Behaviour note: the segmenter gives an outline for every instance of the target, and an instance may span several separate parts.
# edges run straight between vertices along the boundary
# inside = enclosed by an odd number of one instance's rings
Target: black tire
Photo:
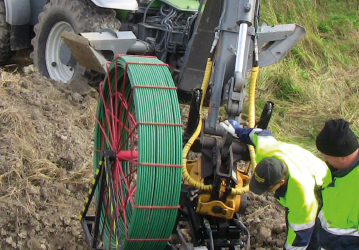
[[[62,63],[59,59],[60,57],[60,47],[65,45],[60,36],[62,33],[55,34],[54,30],[59,29],[58,27],[65,27],[76,33],[98,31],[105,28],[115,30],[119,30],[121,25],[120,21],[115,18],[116,14],[114,10],[101,8],[95,5],[89,0],[52,0],[44,6],[43,12],[39,16],[39,22],[34,28],[35,36],[32,42],[34,49],[31,54],[34,64],[42,75],[59,81],[66,82],[76,75],[80,74],[84,75],[92,86],[102,80],[102,75],[96,72],[86,69],[85,73],[83,74],[83,67],[75,62],[73,67]],[[52,42],[47,45],[48,40]],[[62,49],[61,57],[64,54]]]
[[[2,65],[6,64],[15,53],[14,51],[11,51],[10,42],[10,26],[6,21],[6,11],[5,7],[4,0],[0,0],[0,65]]]

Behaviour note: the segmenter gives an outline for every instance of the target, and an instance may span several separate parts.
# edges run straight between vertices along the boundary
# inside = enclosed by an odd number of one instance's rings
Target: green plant
[[[331,24],[330,26],[329,24],[324,22],[325,21],[320,21],[318,25],[319,32],[325,33],[329,33],[332,32]]]

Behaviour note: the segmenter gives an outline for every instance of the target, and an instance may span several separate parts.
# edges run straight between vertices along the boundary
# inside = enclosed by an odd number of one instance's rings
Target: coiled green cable
[[[110,180],[108,185],[112,184],[115,191],[111,194],[111,189],[107,188],[105,194],[94,193],[97,201],[101,194],[105,199],[102,205],[100,221],[100,231],[104,245],[108,249],[118,249],[121,243],[124,250],[159,250],[165,248],[167,241],[157,241],[152,239],[169,239],[176,220],[179,199],[182,180],[182,131],[180,110],[177,95],[171,75],[167,67],[159,60],[155,58],[144,57],[122,56],[112,62],[109,68],[109,76],[104,81],[101,95],[98,102],[97,115],[98,122],[95,128],[94,148],[94,172],[99,167],[101,150],[114,150],[118,156],[120,151],[135,151],[134,145],[138,154],[138,162],[172,165],[168,167],[158,166],[136,165],[137,172],[131,172],[131,165],[129,161],[119,160],[118,164],[123,172],[123,177],[116,175],[116,162],[111,166],[115,180]],[[158,206],[163,208],[135,208],[128,198],[130,198],[134,187],[137,187],[133,198],[135,206]],[[138,124],[135,137],[131,133],[132,115]],[[113,194],[118,201],[113,205],[112,212],[110,198]],[[137,241],[126,240],[126,223],[129,239],[141,239]],[[129,103],[133,86],[133,101]],[[127,76],[123,75],[127,64]],[[127,80],[124,87],[123,82],[124,76]],[[116,212],[119,219],[115,222]],[[116,225],[120,232],[116,234]],[[153,123],[157,125],[142,124],[144,123]],[[135,143],[131,144],[133,138],[135,138]],[[134,86],[149,86],[150,88]],[[123,131],[123,126],[129,129]],[[123,108],[128,105],[128,109]],[[123,148],[119,148],[123,144]]]

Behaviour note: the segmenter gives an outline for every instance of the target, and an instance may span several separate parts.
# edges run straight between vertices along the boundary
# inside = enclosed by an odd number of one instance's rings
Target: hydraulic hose
[[[259,73],[259,67],[253,67],[251,73],[249,92],[249,109],[248,113],[249,119],[249,127],[254,128],[255,124],[255,93],[257,81]],[[250,145],[248,145],[249,150],[250,154],[250,158],[251,160],[249,164],[251,164],[252,168],[251,167],[252,171],[253,171],[256,165],[255,157],[255,151],[254,146]],[[236,189],[232,189],[231,192],[232,195],[241,195],[245,193],[249,192],[249,185],[244,186],[244,187]]]
[[[206,219],[204,219],[204,223],[209,239],[209,250],[214,250],[214,242],[213,235],[209,221]]]
[[[206,191],[210,191],[212,189],[212,185],[206,185],[193,179],[188,172],[187,169],[186,165],[187,161],[187,156],[190,149],[195,140],[197,139],[202,129],[203,124],[202,117],[203,119],[202,110],[203,102],[205,97],[208,84],[210,77],[212,66],[212,59],[208,58],[205,72],[202,84],[201,89],[203,92],[201,101],[199,115],[200,113],[199,122],[197,128],[191,137],[186,144],[183,149],[183,155],[182,160],[183,164],[182,171],[184,180],[188,181],[189,184],[198,189]]]
[[[233,188],[231,191],[231,195],[241,195],[246,193],[249,192],[249,185],[247,185],[241,188]]]
[[[178,236],[178,237],[182,244],[183,247],[184,245],[185,250],[192,250],[191,245],[187,243],[181,231],[177,225],[176,231]]]
[[[259,72],[259,68],[258,66],[252,68],[251,75],[249,93],[249,109],[248,113],[249,117],[249,126],[250,128],[254,128],[255,124],[255,94],[256,88]],[[252,171],[253,172],[256,166],[255,154],[255,150],[253,145],[248,145],[250,154],[251,161]]]
[[[214,250],[214,242],[213,235],[211,230],[208,231],[209,241],[209,250]]]
[[[208,85],[209,80],[212,66],[212,62],[209,57],[207,64],[205,73],[201,88],[203,93],[200,105],[200,114],[199,123],[197,128],[191,137],[186,144],[183,149],[183,166],[182,171],[184,180],[188,181],[189,184],[201,190],[208,191],[212,190],[212,185],[206,185],[193,179],[188,172],[186,165],[187,161],[187,157],[189,150],[193,143],[198,137],[201,131],[203,124],[202,117],[203,119],[202,110],[203,102]],[[250,127],[254,127],[255,123],[255,89],[259,71],[259,67],[253,67],[251,76],[249,96],[250,100],[249,121]],[[249,186],[247,185],[243,187],[238,189],[232,189],[231,192],[232,195],[241,195],[249,191]],[[255,160],[255,151],[253,146],[249,146],[251,160],[252,168],[253,170],[256,165]]]
[[[200,105],[200,114],[199,123],[197,128],[191,137],[188,141],[183,149],[183,169],[182,167],[183,174],[183,178],[191,185],[201,190],[208,191],[212,190],[212,185],[206,185],[193,179],[188,172],[186,166],[187,160],[187,156],[190,148],[199,135],[201,131],[203,124],[202,118],[203,118],[202,112],[202,108],[203,102],[209,82],[212,65],[211,59],[209,57],[207,64],[205,73],[201,88],[203,93]],[[257,81],[259,73],[259,67],[253,67],[251,74],[249,96],[249,126],[253,128],[255,125],[255,93]],[[235,188],[231,190],[231,195],[241,195],[249,191],[249,186],[247,185],[243,187],[236,189]],[[256,165],[255,156],[255,150],[253,146],[249,145],[250,156],[251,160],[252,170],[253,171]]]
[[[250,250],[250,233],[246,226],[245,226],[237,214],[237,218],[235,219],[234,220],[234,221],[238,226],[243,228],[243,230],[245,230],[247,234],[247,239],[245,243],[246,244],[245,246],[245,250]]]

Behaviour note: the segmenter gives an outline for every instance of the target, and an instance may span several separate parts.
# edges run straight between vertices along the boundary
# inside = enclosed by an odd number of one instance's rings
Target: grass
[[[257,118],[258,119],[265,101],[270,100],[275,103],[274,113],[269,128],[279,140],[297,144],[315,152],[315,138],[323,126],[325,121],[329,119],[343,118],[349,121],[355,134],[359,137],[359,104],[358,100],[359,82],[359,47],[357,43],[359,36],[359,1],[311,0],[298,0],[288,1],[262,0],[262,6],[261,21],[271,25],[294,22],[306,28],[307,36],[295,46],[281,62],[261,69],[260,76],[257,86],[256,98]]]

